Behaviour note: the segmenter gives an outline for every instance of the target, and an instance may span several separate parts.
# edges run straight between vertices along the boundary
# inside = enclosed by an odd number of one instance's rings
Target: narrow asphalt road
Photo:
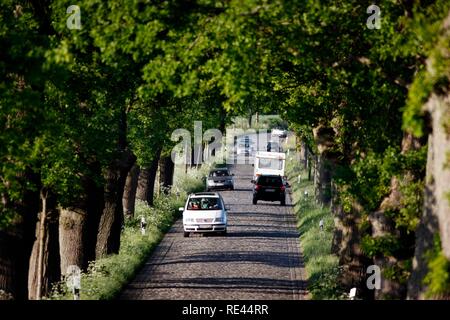
[[[295,226],[295,218],[292,212],[291,198],[287,197],[286,207],[280,206],[279,202],[271,202],[259,201],[257,205],[252,205],[251,179],[253,167],[249,165],[238,165],[230,168],[235,175],[235,190],[221,192],[226,204],[230,209],[228,213],[228,233],[226,237],[212,235],[204,236],[195,234],[183,239],[182,220],[178,220],[164,238],[135,279],[122,292],[120,299],[130,299],[134,300],[145,299],[213,299],[244,300],[306,299],[306,278],[300,251],[299,236]]]

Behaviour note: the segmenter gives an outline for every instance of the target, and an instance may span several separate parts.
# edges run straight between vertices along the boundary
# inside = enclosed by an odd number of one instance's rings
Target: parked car
[[[225,236],[227,232],[227,209],[225,206],[223,199],[220,194],[213,192],[202,192],[189,195],[184,207],[178,208],[183,214],[183,219],[184,237],[189,237],[190,233],[203,233],[214,232]]]
[[[275,201],[280,201],[281,206],[284,206],[286,202],[286,193],[285,191],[286,187],[284,182],[281,176],[275,175],[261,175],[256,178],[256,180],[252,180],[253,185],[253,204],[256,205],[258,200]]]
[[[208,175],[206,183],[206,190],[209,191],[215,189],[225,189],[234,190],[234,181],[233,177],[234,175],[229,172],[228,168],[218,168],[211,170]]]

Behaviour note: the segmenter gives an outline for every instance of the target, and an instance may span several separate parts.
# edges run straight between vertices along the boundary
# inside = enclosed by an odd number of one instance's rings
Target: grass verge
[[[294,205],[294,211],[297,218],[297,226],[300,232],[300,239],[303,252],[306,270],[308,277],[308,290],[311,295],[312,299],[344,299],[344,293],[338,284],[338,278],[340,270],[337,256],[331,253],[331,247],[334,228],[334,223],[332,215],[329,208],[323,208],[316,203],[314,196],[314,188],[313,181],[307,180],[307,173],[296,159],[288,156],[286,164],[286,173],[288,178],[291,183],[292,197],[292,201]],[[323,220],[323,230],[320,229],[319,224],[320,220]]]

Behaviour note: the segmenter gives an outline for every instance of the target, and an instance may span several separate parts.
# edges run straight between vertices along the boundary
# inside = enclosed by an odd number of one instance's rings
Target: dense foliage
[[[396,262],[387,269],[385,276],[403,283],[410,271],[415,241],[415,232],[422,211],[426,155],[427,122],[422,106],[433,92],[445,92],[448,88],[449,60],[442,48],[448,49],[448,37],[437,38],[450,8],[447,0],[424,1],[388,0],[375,1],[381,9],[381,28],[372,30],[367,27],[367,3],[355,0],[327,1],[323,0],[285,1],[248,0],[214,1],[210,0],[126,1],[79,0],[81,29],[68,29],[67,24],[69,2],[64,0],[36,2],[5,0],[0,3],[0,130],[0,194],[2,199],[0,229],[17,236],[25,258],[29,255],[27,242],[22,246],[21,233],[27,234],[24,241],[34,240],[34,225],[38,217],[39,201],[51,194],[58,208],[91,208],[92,189],[99,188],[105,192],[103,202],[120,203],[124,176],[135,161],[140,167],[147,167],[159,156],[167,157],[176,142],[170,140],[171,133],[178,128],[192,129],[195,121],[203,121],[203,128],[225,128],[233,116],[251,116],[255,113],[277,112],[314,155],[323,157],[332,164],[333,202],[357,227],[361,249],[366,259],[393,258]],[[383,214],[389,222],[390,232],[374,238],[375,229],[369,220],[375,212]],[[433,61],[434,73],[427,72],[426,59]],[[269,127],[285,126],[285,122],[272,122]],[[449,120],[445,118],[442,124],[450,128]],[[399,194],[399,200],[393,204],[391,200]],[[329,132],[325,138],[316,133]]]

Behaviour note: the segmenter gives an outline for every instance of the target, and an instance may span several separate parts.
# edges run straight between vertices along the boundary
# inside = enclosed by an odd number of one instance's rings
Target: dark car
[[[268,141],[267,147],[267,151],[270,152],[283,152],[281,146],[280,147],[279,143],[270,141],[269,143]]]
[[[209,191],[215,189],[226,189],[233,190],[234,188],[234,180],[233,178],[234,174],[230,174],[229,170],[226,168],[218,168],[211,170],[207,178],[206,185],[206,190]]]
[[[276,201],[280,201],[281,205],[284,206],[286,200],[285,189],[285,185],[281,176],[271,175],[262,175],[258,176],[256,180],[252,180],[253,185],[253,204],[257,204],[257,200]]]

